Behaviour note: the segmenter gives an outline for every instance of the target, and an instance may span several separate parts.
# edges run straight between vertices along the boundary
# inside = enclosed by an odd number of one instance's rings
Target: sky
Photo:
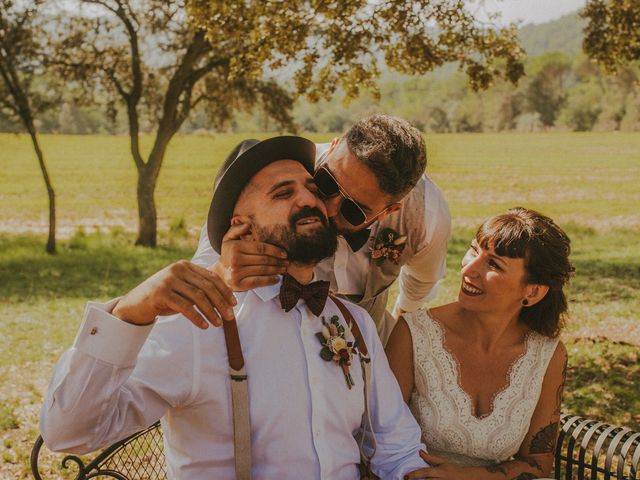
[[[586,0],[475,0],[473,3],[481,6],[475,7],[490,12],[501,12],[504,23],[521,21],[522,26],[529,23],[541,23],[558,18],[566,14],[582,8],[586,4]]]

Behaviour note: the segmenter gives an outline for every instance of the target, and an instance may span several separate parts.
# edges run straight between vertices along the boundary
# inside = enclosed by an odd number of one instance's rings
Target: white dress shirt
[[[161,317],[151,326],[134,326],[109,314],[115,304],[113,300],[107,304],[89,303],[76,340],[56,366],[42,410],[40,428],[46,445],[51,449],[80,453],[96,450],[145,427],[162,418],[166,456],[171,479],[230,479],[235,478],[232,416],[227,354],[222,328],[212,328],[202,331],[181,315]],[[358,479],[359,449],[353,435],[359,429],[364,408],[362,370],[355,357],[350,369],[356,386],[349,390],[340,366],[319,356],[321,345],[316,336],[322,325],[301,300],[291,312],[284,312],[279,305],[279,284],[239,294],[236,316],[248,377],[252,447],[252,474],[255,479]],[[401,479],[407,473],[426,466],[417,453],[422,447],[419,428],[403,400],[397,383],[390,370],[373,322],[364,309],[348,304],[369,349],[372,368],[370,406],[377,447],[372,466],[377,475],[384,479]],[[328,320],[333,315],[343,316],[329,298],[322,315]]]
[[[399,294],[395,305],[407,312],[415,311],[436,295],[438,286],[445,274],[447,246],[451,225],[451,219],[447,203],[442,193],[429,177],[423,175],[419,181],[425,183],[424,212],[426,231],[412,233],[419,236],[419,246],[415,255],[402,266],[399,278]],[[344,238],[338,236],[338,247],[334,256],[322,260],[315,268],[315,273],[318,278],[329,281],[331,290],[342,295],[360,295],[364,293],[369,265],[370,249],[365,247],[353,252]],[[212,248],[208,238],[206,222],[201,231],[198,248],[192,259],[193,263],[205,267],[212,265],[217,262],[219,256]],[[319,159],[330,147],[329,143],[316,145],[316,158]]]

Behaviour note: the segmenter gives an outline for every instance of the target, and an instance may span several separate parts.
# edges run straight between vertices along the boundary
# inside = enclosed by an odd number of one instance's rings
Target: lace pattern
[[[444,333],[441,326],[424,309],[404,316],[411,332],[413,342],[415,387],[409,405],[423,432],[423,439],[429,449],[434,453],[461,465],[486,465],[507,460],[517,452],[528,430],[533,413],[538,401],[545,372],[559,340],[551,339],[533,332],[527,336],[525,352],[510,366],[508,382],[494,397],[491,412],[481,417],[474,416],[471,398],[461,387],[459,381],[459,367],[456,360],[444,346]]]

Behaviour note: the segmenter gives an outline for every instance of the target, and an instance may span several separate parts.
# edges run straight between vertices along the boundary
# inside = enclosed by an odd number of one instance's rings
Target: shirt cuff
[[[420,308],[424,302],[422,299],[418,300],[411,300],[406,297],[401,291],[395,304],[396,309],[398,307],[406,312],[412,312]]]
[[[437,295],[441,280],[438,280],[431,290],[422,298],[415,300],[409,299],[403,291],[401,290],[396,301],[395,306],[400,308],[406,312],[412,312],[417,310],[423,306],[427,302],[433,299]]]
[[[109,364],[125,368],[134,366],[139,353],[154,324],[140,326],[128,323],[112,315],[111,312],[120,298],[117,298],[106,303],[88,302],[82,324],[73,345],[80,352]]]

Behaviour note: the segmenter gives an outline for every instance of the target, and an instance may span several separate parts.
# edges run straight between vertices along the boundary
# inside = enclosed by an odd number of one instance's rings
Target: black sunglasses
[[[317,187],[325,197],[330,198],[340,194],[343,198],[340,205],[340,211],[343,217],[353,226],[358,226],[368,221],[372,220],[387,210],[388,206],[368,220],[365,213],[362,209],[348,194],[341,186],[327,167],[323,165],[317,168],[314,174],[314,181]]]

